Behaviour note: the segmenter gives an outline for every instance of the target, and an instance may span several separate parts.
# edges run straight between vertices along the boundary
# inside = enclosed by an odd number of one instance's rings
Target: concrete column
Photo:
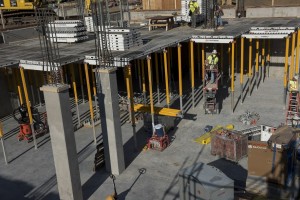
[[[49,126],[51,139],[52,148],[56,172],[57,178],[58,188],[60,199],[71,200],[83,200],[80,176],[78,161],[77,156],[76,145],[72,120],[71,110],[69,102],[69,91],[68,93],[69,86],[64,84],[58,86],[50,85],[44,85],[41,89],[44,93],[46,107]]]
[[[113,174],[119,175],[125,170],[125,166],[123,145],[121,127],[119,110],[118,93],[116,73],[116,68],[110,69],[97,69],[96,76],[100,81],[98,89],[98,100],[100,111],[101,125],[103,137],[104,145],[105,159],[106,169]]]

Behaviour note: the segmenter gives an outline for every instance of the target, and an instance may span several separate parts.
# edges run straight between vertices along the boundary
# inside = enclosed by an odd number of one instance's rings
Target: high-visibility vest
[[[298,89],[298,81],[290,80],[289,83],[289,90],[292,91],[298,91],[299,87]]]
[[[194,1],[190,1],[189,4],[189,8],[192,13],[194,13],[197,8],[198,10],[199,6],[198,4],[197,1],[193,2]]]
[[[218,62],[218,57],[215,55],[210,55],[208,58],[208,63],[210,64],[214,64],[215,66]]]

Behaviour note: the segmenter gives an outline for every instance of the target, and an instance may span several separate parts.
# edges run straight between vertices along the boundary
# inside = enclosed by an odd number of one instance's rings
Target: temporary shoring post
[[[296,34],[297,33],[293,32],[292,37],[292,44],[291,55],[290,57],[291,61],[289,73],[289,79],[293,79],[292,78],[294,75],[295,70],[294,61],[295,59],[294,54],[295,50],[294,52],[295,46],[295,38]]]
[[[142,91],[141,75],[141,71],[140,66],[141,68],[140,61],[141,60],[137,60],[137,66],[136,66],[138,69],[138,74],[139,84],[139,88],[140,90],[138,91]]]
[[[262,59],[261,70],[261,77],[264,83],[265,75],[265,39],[263,40],[262,49],[262,54],[261,61]]]
[[[269,77],[269,73],[270,63],[270,45],[271,39],[268,39],[268,43],[267,58],[267,70],[266,68],[267,72],[267,76]]]
[[[142,66],[141,64],[142,70],[142,81],[143,93],[143,97],[144,105],[146,105],[147,101],[146,91],[146,87],[145,72],[145,64],[144,59],[141,60]]]
[[[169,109],[170,104],[169,89],[168,74],[167,58],[167,50],[165,50],[163,51],[164,55],[164,62],[165,76],[166,92],[166,102]]]
[[[22,92],[21,83],[18,73],[15,73],[17,80],[18,83],[17,84],[18,93],[19,97],[20,105],[23,105],[24,101],[23,100]]]
[[[96,139],[96,135],[95,131],[94,116],[93,105],[92,101],[91,92],[89,76],[88,64],[86,63],[84,63],[85,70],[86,80],[88,95],[89,106],[90,110],[91,120],[93,131],[94,142],[95,146],[97,142]]]
[[[255,79],[256,89],[258,89],[258,85],[259,71],[259,39],[256,39],[256,54],[255,69],[255,74],[256,72]]]
[[[156,71],[155,69],[156,75],[156,79],[157,93],[158,104],[160,104],[160,94],[159,81],[159,77],[158,62],[158,56],[156,52],[155,55],[155,67]]]
[[[92,78],[93,88],[93,92],[95,103],[95,111],[97,117],[98,111],[98,101],[97,92],[96,85],[95,72],[93,71],[93,67],[91,67]]]
[[[191,62],[190,60],[191,68],[191,82],[192,96],[192,100],[193,108],[195,108],[195,101],[194,86],[195,85],[194,80],[194,42],[192,41],[190,41],[190,47],[191,57],[190,55]]]
[[[197,47],[197,60],[198,74],[198,79],[201,80],[201,56],[200,49],[200,45],[198,42]]]
[[[31,110],[31,106],[29,100],[27,88],[24,72],[24,70],[21,66],[20,68],[20,72],[23,85],[25,97],[27,109],[28,111],[29,120],[32,132],[32,135],[34,143],[35,149],[37,149],[37,146],[35,134],[33,123],[32,113]]]
[[[81,68],[81,64],[78,64],[79,75],[80,79],[81,93],[83,102],[81,103],[85,103],[84,91],[83,82],[82,72]]]
[[[152,77],[151,62],[151,56],[148,55],[147,58],[148,73],[149,87],[150,102],[151,114],[152,124],[154,124],[154,104],[153,99],[152,84]]]
[[[241,66],[240,71],[240,76],[241,92],[241,103],[243,103],[243,79],[244,73],[243,75],[244,67],[244,37],[241,37],[241,59],[240,68]]]
[[[3,137],[4,135],[3,126],[1,120],[0,123],[0,138],[2,146],[3,154],[6,166],[8,164],[6,154],[5,146]]]
[[[229,43],[228,48],[228,63],[229,67],[228,65],[229,72],[228,75],[230,78],[231,74],[230,72],[231,70],[231,62],[232,64],[231,55],[231,43]]]
[[[234,47],[235,41],[232,42],[232,47],[231,54],[232,52],[231,61],[231,104],[232,112],[234,112],[234,77],[235,79],[234,74],[234,54],[235,56],[234,51]]]
[[[223,54],[223,44],[221,44],[221,53],[220,51],[221,57],[221,83],[223,86],[223,79],[224,71],[223,73],[224,69]]]
[[[202,43],[202,82],[204,85],[204,80],[205,76],[204,78],[205,66],[205,54],[204,43]]]
[[[43,106],[42,105],[41,96],[40,92],[41,94],[39,87],[40,86],[39,82],[40,76],[39,75],[39,71],[34,71],[35,73],[35,78],[36,90],[38,95],[39,103],[39,107]]]
[[[252,80],[252,71],[253,73],[252,64],[252,38],[250,38],[249,41],[249,59],[248,74],[248,83],[249,81],[248,88],[248,92],[249,96],[251,96]]]
[[[81,124],[80,117],[79,109],[78,104],[78,98],[77,91],[76,80],[74,70],[75,65],[73,64],[71,64],[71,70],[72,82],[74,94],[76,107],[77,116],[78,122],[78,124],[79,128]]]
[[[132,79],[132,75],[131,66],[129,65],[125,67],[125,73],[126,83],[127,93],[127,97],[129,101],[129,107],[131,122],[133,130],[134,146],[135,150],[137,150],[137,144],[136,131],[135,116],[134,109],[133,92]]]
[[[287,36],[286,39],[286,43],[285,56],[285,60],[284,75],[283,83],[284,87],[283,96],[283,100],[284,106],[286,105],[286,101],[287,89],[287,79],[288,73],[287,75],[288,69],[288,62],[289,46],[289,36]]]
[[[297,35],[297,39],[296,54],[296,61],[295,74],[298,75],[299,75],[299,52],[300,54],[299,50],[300,46],[300,40],[299,42],[300,38],[300,31],[298,28]]]
[[[178,47],[178,72],[179,78],[178,76],[179,80],[179,89],[180,105],[180,109],[182,114],[183,114],[183,110],[182,95],[182,69],[181,54],[181,45],[179,42]],[[199,54],[198,56],[200,56]]]

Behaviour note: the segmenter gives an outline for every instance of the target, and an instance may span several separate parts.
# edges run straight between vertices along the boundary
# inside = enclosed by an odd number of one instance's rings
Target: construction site
[[[104,0],[42,1],[0,0],[0,185],[0,200],[29,200],[123,200],[250,200],[279,199],[300,200],[300,99],[299,80],[300,30],[300,1],[290,0],[219,0]]]

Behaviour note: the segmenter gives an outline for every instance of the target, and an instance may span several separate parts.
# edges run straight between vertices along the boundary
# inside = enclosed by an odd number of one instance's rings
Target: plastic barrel
[[[156,134],[158,137],[163,137],[164,135],[164,130],[162,125],[161,124],[157,124],[159,125],[154,126]]]

